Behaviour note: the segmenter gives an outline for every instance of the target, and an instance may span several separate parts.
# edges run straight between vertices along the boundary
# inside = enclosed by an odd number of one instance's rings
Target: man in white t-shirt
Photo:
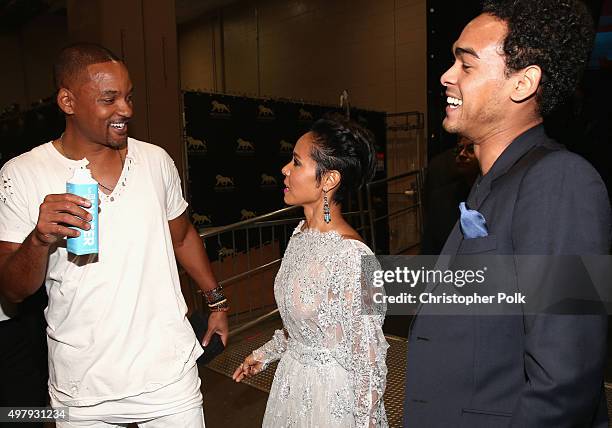
[[[0,172],[3,186],[0,190],[0,292],[6,299],[17,302],[32,294],[44,282],[50,299],[46,312],[49,353],[49,390],[52,407],[69,406],[70,422],[59,422],[58,427],[105,427],[136,423],[142,427],[204,427],[200,382],[195,361],[203,352],[185,316],[187,309],[180,287],[176,261],[180,263],[209,299],[209,328],[202,342],[207,343],[215,332],[221,335],[223,343],[227,340],[227,303],[215,281],[201,239],[189,221],[176,167],[166,152],[157,146],[128,138],[128,122],[132,115],[132,85],[125,65],[105,48],[90,44],[77,44],[62,50],[55,66],[55,76],[58,89],[57,102],[67,118],[64,135],[7,162]],[[66,251],[66,238],[79,235],[77,228],[88,231],[91,218],[84,208],[90,206],[87,200],[65,192],[65,184],[75,170],[86,165],[99,185],[99,254],[90,256],[76,256]]]

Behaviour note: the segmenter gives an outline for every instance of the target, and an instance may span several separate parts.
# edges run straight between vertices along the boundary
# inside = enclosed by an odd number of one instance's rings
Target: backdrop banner
[[[263,99],[198,92],[184,92],[185,129],[188,158],[188,190],[194,224],[198,228],[225,225],[255,217],[284,207],[282,167],[291,160],[293,148],[298,138],[309,130],[314,121],[330,113],[341,112],[340,108],[280,100]],[[386,177],[385,167],[386,125],[385,113],[352,108],[350,117],[370,130],[375,135],[378,164],[377,179]],[[377,216],[386,213],[386,199],[377,210]],[[344,210],[357,210],[356,198],[352,198],[350,205]],[[381,230],[382,236],[386,236],[386,230]]]

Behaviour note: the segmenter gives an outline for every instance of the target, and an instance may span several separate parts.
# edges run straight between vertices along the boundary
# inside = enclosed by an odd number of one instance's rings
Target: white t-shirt
[[[45,285],[49,298],[46,314],[49,351],[50,392],[56,401],[69,406],[87,406],[157,390],[178,380],[193,367],[202,350],[185,316],[187,309],[181,290],[168,222],[184,212],[188,205],[182,196],[179,176],[172,159],[160,147],[130,138],[123,172],[111,196],[100,192],[99,237],[99,257],[67,255],[65,240],[51,250]],[[0,172],[1,178],[8,185],[0,190],[0,240],[21,243],[35,227],[41,203],[46,195],[65,193],[65,184],[76,168],[84,164],[87,160],[73,161],[61,155],[50,142],[8,161]]]

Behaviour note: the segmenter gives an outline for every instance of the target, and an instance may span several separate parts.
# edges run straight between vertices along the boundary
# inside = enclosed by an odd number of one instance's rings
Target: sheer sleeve
[[[329,299],[339,301],[340,312],[336,322],[331,324],[329,334],[337,344],[334,350],[335,359],[351,374],[352,388],[354,394],[353,409],[356,427],[388,427],[382,399],[386,385],[387,368],[385,359],[388,346],[382,330],[384,320],[385,306],[374,305],[371,298],[373,270],[381,269],[374,256],[362,257],[368,255],[364,250],[352,247],[350,252],[342,257],[344,263],[339,263],[343,272],[338,272],[332,275],[332,282],[328,295]]]
[[[256,360],[263,363],[263,370],[265,370],[269,364],[280,359],[287,348],[287,337],[284,330],[276,330],[272,338],[262,346],[251,353]]]

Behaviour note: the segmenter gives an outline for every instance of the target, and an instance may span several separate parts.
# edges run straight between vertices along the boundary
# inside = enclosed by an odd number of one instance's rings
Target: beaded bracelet
[[[229,309],[229,304],[227,300],[228,299],[223,299],[223,300],[213,304],[209,304],[208,306],[210,311],[213,312],[227,312]]]
[[[210,311],[217,312],[227,312],[229,309],[229,304],[225,296],[222,291],[222,287],[220,285],[211,290],[208,290],[203,292],[207,302]]]
[[[226,298],[222,291],[222,287],[221,286],[217,286],[217,287],[211,290],[204,291],[204,295],[208,304],[213,304],[225,299],[227,299]]]

